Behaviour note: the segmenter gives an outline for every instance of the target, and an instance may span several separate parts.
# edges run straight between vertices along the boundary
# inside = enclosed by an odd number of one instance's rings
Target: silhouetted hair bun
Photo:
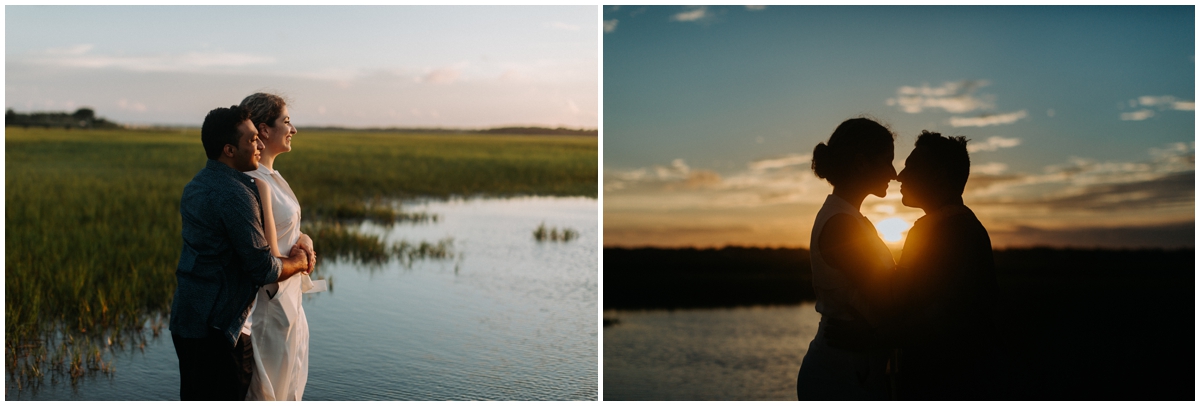
[[[848,175],[855,175],[850,172],[850,166],[856,154],[872,155],[892,149],[895,136],[889,129],[869,118],[860,117],[846,120],[837,127],[827,142],[818,144],[813,150],[812,169],[817,177],[826,180],[835,185],[841,183]]]
[[[814,148],[811,168],[817,177],[823,179],[827,178],[829,176],[830,164],[830,147],[824,143],[820,143]]]

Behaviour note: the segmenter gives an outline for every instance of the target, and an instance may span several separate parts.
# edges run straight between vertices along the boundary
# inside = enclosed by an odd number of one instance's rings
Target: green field
[[[5,334],[6,368],[39,378],[48,369],[76,374],[80,369],[104,370],[96,343],[114,337],[118,342],[141,334],[115,334],[140,330],[149,323],[158,335],[175,286],[174,272],[181,245],[179,201],[184,185],[206,164],[198,129],[173,131],[25,129],[11,127],[6,128],[6,219]],[[279,156],[274,167],[286,177],[303,206],[305,222],[361,217],[404,219],[407,214],[391,211],[388,200],[422,197],[540,195],[597,197],[597,137],[567,136],[471,135],[300,131],[293,139],[294,151]],[[58,341],[88,343],[83,347],[58,346]]]

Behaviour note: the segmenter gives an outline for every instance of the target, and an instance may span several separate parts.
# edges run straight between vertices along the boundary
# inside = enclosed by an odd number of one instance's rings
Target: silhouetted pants
[[[826,401],[881,401],[890,399],[890,389],[886,370],[889,352],[885,350],[851,351],[830,346],[826,334],[828,322],[822,318],[816,335],[810,344],[797,376],[797,399],[803,401],[811,400]]]
[[[181,383],[180,390],[180,398],[185,401],[196,400],[207,400],[238,401],[245,400],[254,368],[253,353],[249,335],[241,334],[232,349],[219,330],[212,329],[206,338],[185,338],[172,334],[172,339],[179,361]]]

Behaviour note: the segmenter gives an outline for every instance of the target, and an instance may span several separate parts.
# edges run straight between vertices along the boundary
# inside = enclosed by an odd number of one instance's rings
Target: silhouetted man
[[[945,399],[960,400],[994,398],[997,378],[994,339],[993,310],[997,288],[990,237],[973,212],[963,204],[962,196],[970,169],[965,137],[946,137],[923,130],[897,179],[901,182],[902,204],[922,209],[925,213],[909,231],[897,269],[898,328],[896,338],[901,349],[898,368],[898,397],[903,400]]]

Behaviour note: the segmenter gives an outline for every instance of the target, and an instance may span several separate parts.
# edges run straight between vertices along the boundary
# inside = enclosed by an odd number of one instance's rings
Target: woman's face
[[[890,148],[884,152],[879,153],[867,158],[867,162],[864,181],[868,193],[880,197],[885,197],[890,181],[896,178],[897,174],[892,163],[894,156],[893,148]]]
[[[287,107],[285,105],[281,110],[280,116],[273,122],[274,126],[264,126],[265,130],[259,132],[264,136],[263,138],[267,149],[281,153],[291,151],[291,140],[293,135],[297,133],[296,128],[292,125]]]

